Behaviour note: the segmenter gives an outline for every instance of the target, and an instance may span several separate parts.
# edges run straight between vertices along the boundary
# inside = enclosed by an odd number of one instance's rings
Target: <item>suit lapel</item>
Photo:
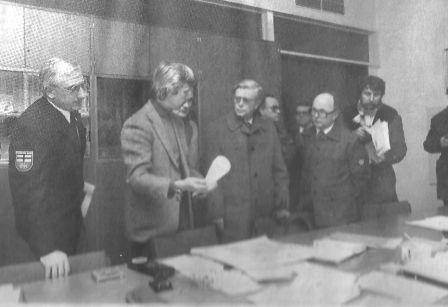
[[[152,125],[155,132],[166,151],[173,165],[179,168],[179,161],[174,157],[176,157],[172,149],[173,148],[170,143],[170,139],[165,129],[161,119],[159,115],[153,106],[150,100],[145,106],[147,109],[147,115]],[[175,126],[174,124],[174,129],[176,129]],[[175,145],[177,144],[172,144]]]

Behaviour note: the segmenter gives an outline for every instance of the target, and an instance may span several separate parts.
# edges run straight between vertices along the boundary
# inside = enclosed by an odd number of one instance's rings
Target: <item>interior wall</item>
[[[223,0],[224,2],[228,2],[236,4],[245,5],[268,10],[270,11],[298,16],[336,24],[366,30],[374,30],[375,20],[375,0],[345,0],[345,15],[328,12],[324,12],[314,9],[306,8],[295,4],[295,0]],[[218,0],[208,0],[208,2],[218,2]]]
[[[434,175],[434,158],[430,158],[428,153],[423,150],[423,143],[429,128],[428,111],[433,112],[446,106],[448,101],[444,86],[445,69],[443,49],[448,47],[448,0],[376,0],[376,27],[378,43],[379,69],[371,69],[371,73],[375,73],[386,80],[386,94],[383,100],[397,109],[402,116],[408,152],[404,160],[395,166],[397,177],[397,191],[400,199],[409,199],[415,211],[430,206],[442,205],[436,199],[436,188],[434,184],[430,185]]]

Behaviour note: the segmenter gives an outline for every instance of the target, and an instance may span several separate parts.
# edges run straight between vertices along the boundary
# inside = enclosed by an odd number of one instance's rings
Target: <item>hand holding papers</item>
[[[218,180],[222,178],[224,176],[230,171],[231,165],[229,160],[225,157],[220,155],[215,158],[212,163],[209,169],[205,178],[205,179],[210,190],[212,190],[217,184]]]
[[[389,134],[388,123],[385,121],[377,120],[369,130],[372,137],[372,141],[375,148],[378,156],[382,156],[388,151],[391,149],[390,145]]]

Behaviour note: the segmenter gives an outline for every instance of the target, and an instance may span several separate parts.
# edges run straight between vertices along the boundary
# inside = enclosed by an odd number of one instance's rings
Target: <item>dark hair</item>
[[[378,91],[381,93],[381,97],[385,95],[385,90],[386,88],[385,81],[377,76],[369,75],[361,81],[359,89],[359,95],[361,95],[361,93],[364,89],[368,88],[373,91]]]
[[[263,98],[258,108],[263,108],[263,110],[266,106],[266,99],[269,98],[277,99],[274,95],[270,93],[266,93],[263,97]]]

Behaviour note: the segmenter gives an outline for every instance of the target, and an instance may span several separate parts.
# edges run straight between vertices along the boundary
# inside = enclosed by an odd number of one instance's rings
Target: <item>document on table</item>
[[[356,255],[363,253],[367,248],[367,246],[361,243],[347,242],[326,238],[318,240],[315,240],[313,246],[314,253],[313,258],[318,260],[335,263],[340,263]]]
[[[312,247],[304,246],[293,244],[277,242],[269,239],[265,236],[252,239],[228,244],[205,247],[199,247],[191,249],[191,254],[198,255],[228,264],[245,272],[251,276],[254,275],[254,278],[262,276],[268,278],[269,270],[283,266],[292,263],[312,258],[314,252]],[[279,272],[274,270],[274,274],[278,275]]]
[[[183,275],[195,281],[200,286],[206,288],[212,288],[216,290],[219,290],[229,295],[240,295],[250,293],[260,289],[260,285],[244,274],[240,271],[235,269],[226,270],[222,264],[198,256],[184,255],[163,259],[161,262],[174,268]]]
[[[381,237],[368,235],[358,234],[339,232],[335,232],[329,236],[330,238],[343,241],[348,242],[362,243],[371,248],[375,248],[394,249],[400,245],[404,238],[396,237],[397,238]]]
[[[378,155],[384,155],[385,153],[391,149],[390,144],[389,135],[388,122],[379,120],[375,122],[375,123],[369,130],[370,133],[372,138],[372,142]]]
[[[364,289],[390,297],[396,298],[403,302],[415,305],[420,304],[430,304],[439,300],[448,294],[448,290],[444,289],[444,288],[432,285],[411,279],[385,273],[376,271],[362,276],[358,279],[359,288]]]
[[[437,253],[434,257],[429,257],[412,260],[408,261],[401,267],[404,272],[406,272],[431,279],[444,284],[448,285],[448,252]]]
[[[3,284],[5,285],[0,285],[0,293],[1,303],[19,303],[20,301],[21,296],[21,292],[20,288],[14,288],[12,284]]]
[[[448,217],[446,216],[433,216],[435,217],[431,217],[420,220],[414,221],[407,221],[406,224],[420,227],[427,228],[440,231],[448,231]]]
[[[298,264],[287,266],[298,274],[291,283],[268,287],[252,295],[248,296],[248,299],[257,305],[267,306],[296,305],[340,305],[353,299],[359,296],[360,292],[356,282],[357,276],[353,274],[344,272],[329,268],[316,264],[304,262]]]

